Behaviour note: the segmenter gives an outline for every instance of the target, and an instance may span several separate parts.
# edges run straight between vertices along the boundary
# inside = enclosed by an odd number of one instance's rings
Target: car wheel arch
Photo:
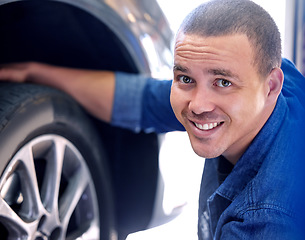
[[[9,24],[0,24],[0,28],[3,38],[0,39],[0,63],[14,62],[19,61],[37,61],[64,66],[97,69],[104,69],[136,73],[149,71],[146,61],[141,61],[144,57],[138,41],[131,34],[131,30],[124,30],[127,38],[132,36],[132,38],[125,41],[130,45],[126,47],[124,37],[119,37],[116,33],[122,30],[118,29],[114,31],[107,22],[106,16],[101,25],[101,20],[76,6],[70,8],[80,16],[90,20],[80,29],[70,28],[75,31],[71,35],[63,25],[70,22],[60,18],[65,16],[66,12],[54,14],[55,20],[61,19],[54,25],[46,25],[51,28],[45,28],[44,23],[35,20],[34,16],[29,15],[28,22],[22,22],[24,26],[14,26],[18,22],[10,23],[9,20],[13,19],[18,19],[14,14],[8,19],[4,18],[10,13],[5,11],[10,4],[0,5],[0,22]],[[138,169],[126,165],[118,166],[116,161],[111,168],[119,168],[118,172],[114,169],[115,173],[120,176],[117,183],[115,208],[119,209],[117,218],[122,229],[122,239],[127,234],[134,231],[145,229],[149,223],[154,205],[154,191],[157,185],[156,175],[158,174],[158,155],[157,151],[158,147],[157,138],[154,134],[147,135],[141,133],[139,137],[126,131],[114,129],[114,131],[110,130],[108,135],[102,136],[108,141],[109,136],[116,135],[109,145],[118,144],[131,144],[130,138],[135,139],[135,144],[133,144],[133,152],[137,151],[141,149],[142,153],[136,154],[138,159],[134,159],[134,154],[130,153],[127,146],[123,146],[125,152],[116,156],[122,163],[126,159],[133,159],[132,164],[136,164],[141,161],[142,163],[138,165]],[[68,1],[50,1],[42,0],[40,1],[0,1],[19,5],[32,2],[46,6],[44,3],[49,2],[66,7],[69,6]],[[128,174],[133,175],[138,174],[146,179],[142,181],[142,185],[146,185],[147,190],[142,186],[137,186],[133,187],[130,185],[135,183],[136,177],[129,178]],[[87,40],[82,37],[87,32],[83,32],[89,26],[95,25],[89,30],[93,32],[85,35],[89,38]],[[39,25],[31,30],[29,24],[34,23]],[[100,35],[94,36],[97,29],[101,29]],[[55,30],[58,26],[62,27],[59,33]],[[100,46],[101,41],[105,41],[105,46]],[[26,86],[25,91],[28,91],[32,87]],[[136,48],[131,47],[131,43],[135,44]],[[23,16],[19,11],[17,17]],[[71,44],[70,39],[77,42]],[[109,155],[116,151],[112,149]],[[80,0],[74,2],[86,2]],[[130,186],[125,188],[124,184]],[[141,144],[140,148],[136,145]],[[17,28],[9,28],[13,26]],[[51,34],[47,33],[51,30]],[[141,205],[137,204],[140,201]],[[43,41],[50,41],[47,43]]]

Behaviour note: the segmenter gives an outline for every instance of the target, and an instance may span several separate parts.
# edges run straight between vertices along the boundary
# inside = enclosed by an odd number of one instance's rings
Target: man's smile
[[[201,130],[208,131],[206,130],[211,130],[215,128],[221,124],[221,122],[208,123],[202,124],[194,122],[193,122],[196,127]]]

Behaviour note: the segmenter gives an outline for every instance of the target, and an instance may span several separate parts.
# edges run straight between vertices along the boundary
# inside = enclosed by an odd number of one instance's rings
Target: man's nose
[[[191,97],[189,104],[189,110],[198,115],[203,113],[206,112],[212,112],[215,108],[215,98],[214,94],[207,89],[206,88],[202,88],[195,91],[194,91]]]

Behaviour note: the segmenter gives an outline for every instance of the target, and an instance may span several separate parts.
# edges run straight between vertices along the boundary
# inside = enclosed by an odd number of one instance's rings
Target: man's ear
[[[274,68],[270,73],[267,79],[267,84],[268,95],[267,97],[269,102],[271,103],[275,103],[282,89],[284,79],[284,75],[281,69],[279,68]]]

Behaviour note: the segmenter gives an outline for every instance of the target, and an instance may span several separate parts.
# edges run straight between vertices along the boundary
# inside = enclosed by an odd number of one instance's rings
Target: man
[[[297,172],[292,166],[298,164],[297,155],[291,154],[297,143],[287,143],[287,139],[292,139],[302,127],[300,122],[293,126],[291,122],[297,116],[286,112],[297,107],[299,111],[304,111],[302,104],[303,98],[296,98],[290,104],[281,93],[283,81],[283,74],[281,70],[281,52],[280,35],[275,24],[269,15],[259,7],[250,1],[224,1],[211,1],[199,7],[186,18],[179,31],[176,39],[174,61],[174,78],[171,91],[171,103],[176,116],[188,133],[193,149],[198,155],[208,158],[206,162],[202,182],[199,205],[199,239],[232,239],[236,238],[243,239],[289,239],[293,237],[292,232],[294,225],[293,203],[297,189],[291,183],[289,177]]]
[[[140,129],[160,132],[186,129],[195,153],[206,158],[200,193],[198,234],[200,239],[292,239],[298,237],[297,221],[298,201],[303,196],[299,193],[300,171],[303,167],[301,149],[304,144],[303,126],[305,93],[302,87],[305,80],[289,61],[281,59],[280,35],[274,22],[264,10],[249,0],[215,0],[198,6],[184,21],[177,34],[174,59],[174,76],[169,104],[170,82],[145,79],[141,76],[118,73],[68,69],[33,63],[10,65],[1,69],[0,79],[20,82],[29,81],[45,84],[59,88],[70,94],[94,115],[115,125],[127,127],[136,131]],[[285,74],[285,82],[283,87],[283,74],[281,66]]]

